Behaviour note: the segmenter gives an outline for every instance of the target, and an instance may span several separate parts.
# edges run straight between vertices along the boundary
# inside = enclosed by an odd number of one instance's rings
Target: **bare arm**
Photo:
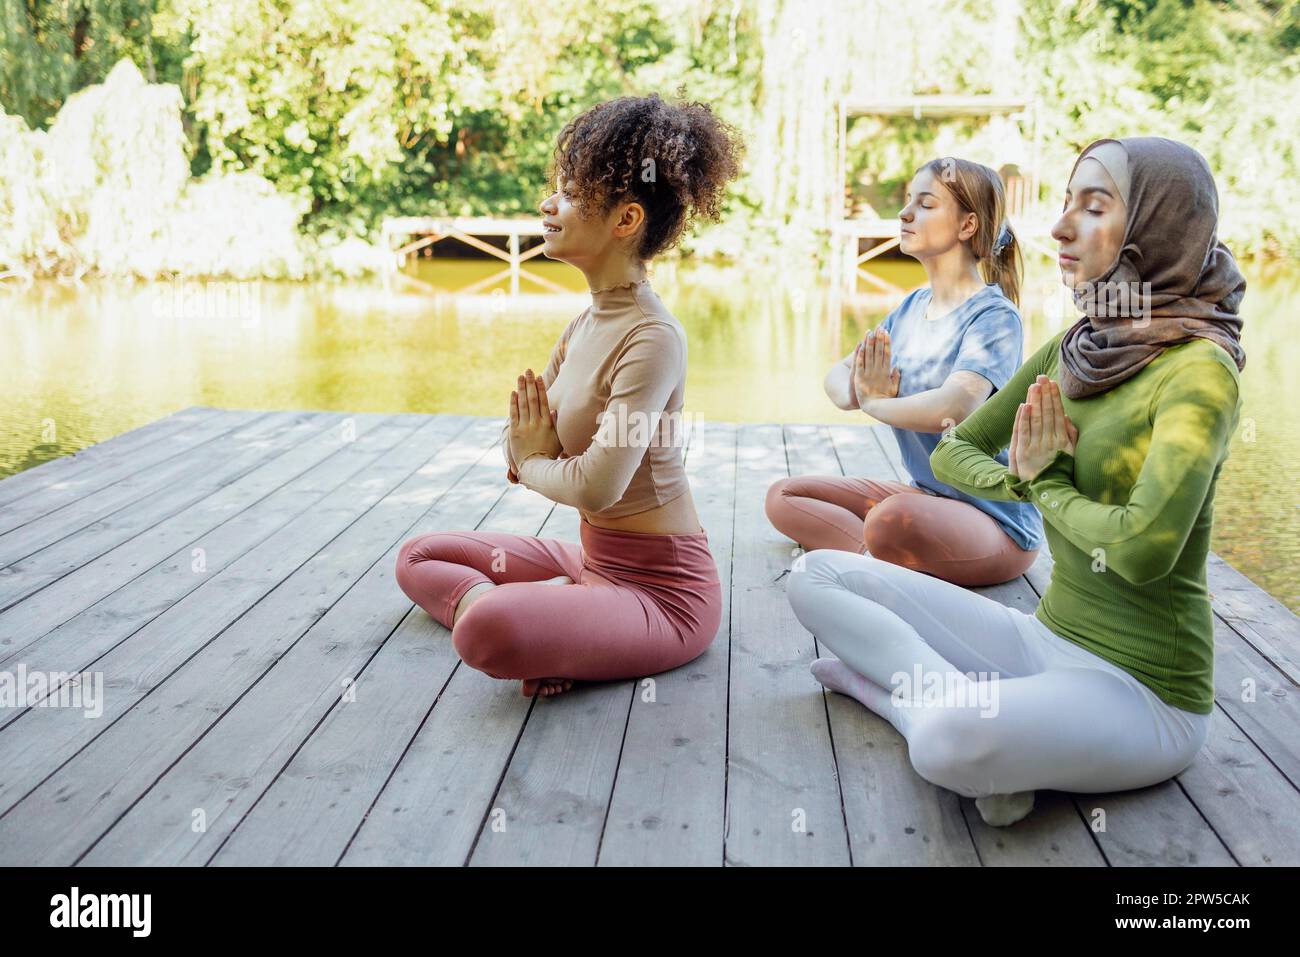
[[[868,399],[860,406],[855,399],[854,407],[893,427],[918,432],[939,433],[963,421],[989,397],[994,389],[992,383],[982,375],[966,370],[959,370],[952,373],[939,388],[901,397]]]
[[[832,367],[824,379],[824,389],[827,395],[836,407],[846,410],[855,410],[859,408],[856,396],[852,384],[852,370],[854,353],[851,353]]]

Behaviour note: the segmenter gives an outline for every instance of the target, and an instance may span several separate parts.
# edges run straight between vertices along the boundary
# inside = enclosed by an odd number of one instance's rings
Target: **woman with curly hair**
[[[521,679],[524,696],[568,691],[574,680],[604,680],[643,676],[678,667],[700,655],[714,639],[722,614],[720,579],[685,474],[678,432],[687,368],[687,341],[683,328],[651,287],[646,265],[674,245],[695,217],[718,219],[726,184],[738,174],[742,147],[735,132],[701,103],[671,103],[654,96],[620,98],[595,106],[566,124],[553,154],[557,189],[542,202],[545,255],[581,269],[591,290],[592,303],[564,328],[540,377],[530,368],[516,380],[503,439],[509,480],[580,510],[580,543],[484,531],[439,531],[417,536],[401,546],[396,580],[410,598],[452,631],[453,645],[466,664],[500,679]]]

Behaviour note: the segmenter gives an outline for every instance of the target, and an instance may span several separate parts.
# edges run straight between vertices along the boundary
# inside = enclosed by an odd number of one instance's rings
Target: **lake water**
[[[262,409],[305,409],[505,415],[514,376],[529,365],[540,372],[561,329],[588,302],[580,275],[559,263],[539,263],[535,271],[574,292],[509,296],[500,281],[488,295],[461,297],[367,283],[210,285],[93,283],[80,286],[41,283],[25,288],[0,283],[0,369],[7,397],[0,414],[0,477],[79,449],[191,405]],[[655,272],[655,288],[688,329],[691,356],[685,411],[714,421],[860,423],[863,416],[832,407],[819,386],[829,365],[850,351],[858,337],[882,318],[887,306],[878,303],[831,313],[823,284],[795,270],[665,266]],[[1293,410],[1300,407],[1300,345],[1282,328],[1300,296],[1300,270],[1250,270],[1243,339],[1247,354],[1243,419],[1219,484],[1213,547],[1220,555],[1298,613],[1300,606],[1300,428]],[[1029,354],[1069,321],[1054,271],[1041,259],[1031,265],[1023,303]],[[449,288],[460,288],[497,271],[487,261],[419,261],[416,275]],[[874,262],[876,274],[902,289],[925,279],[916,263]]]

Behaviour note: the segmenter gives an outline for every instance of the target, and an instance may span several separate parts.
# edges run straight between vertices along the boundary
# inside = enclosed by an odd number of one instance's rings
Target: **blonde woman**
[[[1023,328],[1017,306],[1020,274],[1018,244],[1004,217],[1004,194],[998,173],[984,165],[948,157],[924,164],[911,179],[901,214],[900,251],[916,258],[925,269],[929,284],[911,293],[826,376],[826,393],[840,409],[858,409],[891,426],[911,483],[831,475],[797,476],[779,480],[768,489],[765,506],[770,523],[805,548],[863,553],[964,586],[991,585],[1018,577],[1034,562],[1043,539],[1042,520],[1030,504],[989,499],[942,482],[930,468],[930,456],[942,432],[964,419],[1011,378],[1023,359]]]

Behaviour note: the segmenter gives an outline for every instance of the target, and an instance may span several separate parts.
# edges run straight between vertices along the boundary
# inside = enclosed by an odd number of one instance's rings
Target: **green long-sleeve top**
[[[1054,568],[1035,615],[1056,634],[1078,644],[1135,676],[1167,703],[1187,711],[1210,713],[1213,701],[1213,623],[1206,576],[1216,484],[1240,416],[1239,373],[1234,360],[1217,344],[1201,337],[1168,348],[1135,375],[1104,392],[1075,401],[1062,396],[1063,408],[1080,432],[1073,455],[1059,449],[1048,466],[1031,480],[1022,480],[992,457],[1009,445],[1017,410],[1039,373],[1058,381],[1059,346],[1064,330],[1039,348],[1001,389],[940,441],[929,459],[936,477],[960,490],[991,499],[1032,501],[1042,514]]]

